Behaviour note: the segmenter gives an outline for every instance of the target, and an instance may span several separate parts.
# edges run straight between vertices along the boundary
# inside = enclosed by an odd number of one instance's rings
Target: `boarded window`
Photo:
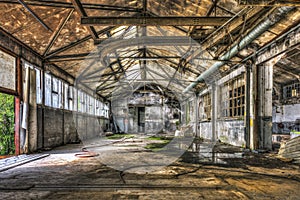
[[[0,88],[2,88],[14,91],[16,90],[16,58],[0,50]]]

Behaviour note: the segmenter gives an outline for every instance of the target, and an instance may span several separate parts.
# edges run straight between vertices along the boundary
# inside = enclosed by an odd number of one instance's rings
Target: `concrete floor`
[[[0,199],[125,199],[232,199],[300,199],[300,165],[280,160],[272,153],[261,154],[257,153],[244,152],[239,148],[223,144],[214,144],[212,151],[206,151],[211,147],[209,142],[198,141],[186,152],[167,166],[160,165],[160,167],[149,171],[143,171],[154,166],[155,161],[164,159],[159,150],[144,149],[146,144],[162,142],[158,140],[148,140],[146,136],[136,137],[114,141],[110,140],[100,141],[101,145],[95,141],[88,149],[100,155],[93,157],[80,158],[74,155],[81,152],[82,144],[68,145],[51,150],[49,156],[5,171],[0,173]],[[136,159],[143,160],[144,166],[135,168],[127,164]],[[125,158],[120,160],[117,155],[121,155]],[[108,156],[113,162],[107,163]],[[124,167],[117,167],[127,165]]]

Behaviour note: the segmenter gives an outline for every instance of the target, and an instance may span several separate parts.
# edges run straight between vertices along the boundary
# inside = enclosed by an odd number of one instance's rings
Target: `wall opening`
[[[14,97],[15,96],[2,93],[0,93],[0,155],[13,155],[15,152],[15,147],[14,140],[15,142],[14,129]]]

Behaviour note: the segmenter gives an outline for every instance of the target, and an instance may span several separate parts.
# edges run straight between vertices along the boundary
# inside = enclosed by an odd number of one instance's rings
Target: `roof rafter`
[[[65,51],[66,51],[74,47],[87,41],[91,39],[92,37],[93,36],[89,35],[83,38],[69,44],[53,51],[48,54],[47,53],[45,57],[49,59],[49,58],[53,57],[53,56]],[[103,34],[104,33],[114,28],[115,27],[108,27],[106,28],[101,30],[97,32],[97,35]]]
[[[171,16],[173,17],[168,16],[158,17],[140,16],[139,18],[135,17],[124,17],[120,16],[116,17],[99,17],[101,16],[93,17],[89,17],[83,16],[81,19],[81,24],[84,25],[88,26],[95,25],[99,26],[100,25],[125,25],[132,26],[130,25],[141,26],[198,26],[202,25],[209,26],[220,26],[227,22],[230,18],[231,17],[199,17],[177,16]]]
[[[82,4],[83,8],[88,9],[105,10],[114,11],[133,12],[141,12],[141,10],[140,8],[136,8],[120,6],[107,5],[103,4],[91,3],[85,3],[83,2]],[[27,5],[36,6],[45,6],[49,7],[66,8],[74,8],[73,4],[68,2],[61,2],[50,0],[45,0],[41,1],[37,0],[23,0]],[[18,0],[0,0],[0,3],[7,3],[14,4],[18,4]]]
[[[71,0],[71,1],[75,8],[78,13],[83,17],[87,17],[87,14],[84,9],[82,5],[80,0]],[[93,26],[89,26],[88,29],[93,39],[95,39],[99,38],[99,37],[94,27]]]
[[[49,51],[52,47],[54,43],[60,34],[66,24],[72,15],[74,11],[74,9],[71,9],[65,19],[59,24],[59,28],[58,29],[51,38],[51,40],[47,47],[46,48],[43,54],[44,57]]]

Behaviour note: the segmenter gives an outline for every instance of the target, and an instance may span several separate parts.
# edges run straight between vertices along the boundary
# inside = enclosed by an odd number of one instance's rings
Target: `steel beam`
[[[240,0],[238,1],[239,5],[246,6],[300,6],[300,1],[298,0]]]
[[[192,68],[186,68],[185,70],[197,76],[199,76],[199,72],[193,71]],[[166,61],[172,64],[176,65],[179,64],[171,60],[166,58],[165,61]],[[159,55],[149,50],[148,51],[149,53],[156,56],[160,56]],[[177,69],[171,66],[173,65],[168,65],[171,67],[175,69],[175,70]]]
[[[107,5],[103,4],[89,3],[82,3],[83,8],[87,9],[106,10],[114,11],[131,12],[141,12],[141,9],[129,7],[119,6]],[[75,7],[71,4],[73,3],[65,2],[61,2],[50,0],[42,0],[44,1],[36,0],[23,0],[27,5],[34,6],[45,6],[49,7],[66,8],[73,8]],[[4,3],[17,4],[19,3],[18,0],[0,0],[0,3]]]
[[[71,0],[72,3],[79,14],[83,17],[87,17],[87,14],[84,9],[80,1],[81,0]],[[99,37],[94,27],[93,26],[89,26],[88,29],[90,33],[93,38],[94,39],[100,38]]]
[[[29,11],[30,13],[43,27],[47,29],[47,30],[52,32],[51,28],[48,27],[47,24],[45,24],[41,18],[38,18],[40,17],[36,14],[35,13],[30,7],[28,7],[26,3],[22,0],[18,0],[19,3],[22,4],[25,9],[27,9],[28,13]]]
[[[65,51],[66,51],[76,46],[77,45],[82,44],[82,43],[87,41],[91,39],[93,37],[90,35],[87,36],[81,39],[71,43],[56,50],[46,55],[46,58],[52,58],[53,56]],[[104,29],[98,32],[97,31],[97,35],[103,34],[104,33],[112,29],[114,27],[108,27]]]
[[[220,26],[227,22],[230,18],[231,17],[189,17],[179,16],[181,17],[176,16],[168,17],[170,16],[160,17],[150,17],[148,16],[132,17],[89,17],[83,16],[81,19],[81,24],[89,26],[94,25],[104,25],[102,26],[112,25],[121,26],[119,25],[138,26]]]
[[[60,34],[62,30],[72,15],[74,11],[74,9],[73,9],[71,10],[70,10],[67,16],[61,23],[59,26],[59,28],[52,37],[50,42],[43,54],[44,57],[49,51],[52,47],[54,43]]]

